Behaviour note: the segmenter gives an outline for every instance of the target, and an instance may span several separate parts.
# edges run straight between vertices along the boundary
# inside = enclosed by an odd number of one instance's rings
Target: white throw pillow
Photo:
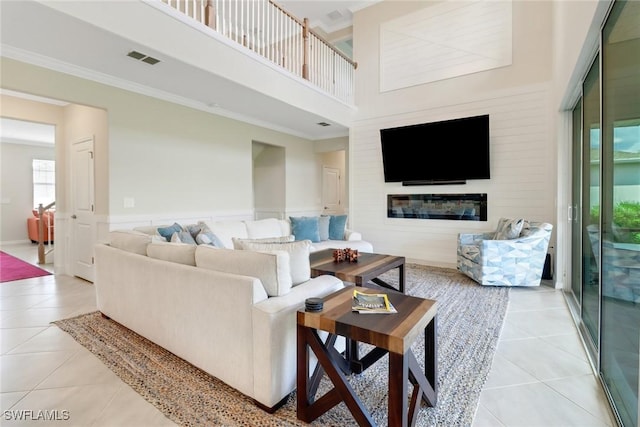
[[[292,289],[289,254],[283,251],[268,253],[228,249],[220,249],[207,245],[197,245],[195,255],[197,267],[228,273],[259,278],[266,292],[270,297],[286,295]]]
[[[241,242],[242,249],[252,251],[266,252],[268,253],[284,251],[290,254],[290,268],[292,285],[295,286],[310,280],[310,262],[309,258],[311,243],[309,240],[302,240],[288,243],[267,243],[245,242]]]
[[[291,242],[295,241],[295,236],[291,235],[287,235],[289,236],[273,237],[261,238],[255,239],[247,238],[249,239],[232,238],[234,249],[241,250],[243,249],[242,244],[246,242],[257,243],[284,243]]]

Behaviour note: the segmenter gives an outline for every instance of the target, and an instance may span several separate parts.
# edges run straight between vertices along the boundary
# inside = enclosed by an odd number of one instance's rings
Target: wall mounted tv
[[[490,179],[490,147],[489,114],[470,117],[384,129],[380,130],[384,178],[385,182],[401,182],[405,185],[462,184],[471,179]]]

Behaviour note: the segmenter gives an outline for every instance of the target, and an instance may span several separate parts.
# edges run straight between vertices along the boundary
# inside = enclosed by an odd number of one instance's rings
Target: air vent
[[[330,126],[330,124],[325,122],[318,122],[317,125],[325,127],[328,126]]]
[[[154,65],[161,61],[160,60],[137,51],[131,51],[126,55],[137,60],[141,60],[141,61],[151,65]]]

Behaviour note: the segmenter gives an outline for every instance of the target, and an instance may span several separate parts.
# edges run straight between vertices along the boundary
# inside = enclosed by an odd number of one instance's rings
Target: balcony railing
[[[358,65],[310,28],[307,18],[300,20],[270,0],[161,0],[170,6],[284,68],[290,72],[305,79],[344,102],[353,104],[354,71]]]

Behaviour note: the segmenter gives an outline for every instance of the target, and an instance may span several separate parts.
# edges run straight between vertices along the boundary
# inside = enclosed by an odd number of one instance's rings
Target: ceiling
[[[341,30],[348,27],[352,24],[353,13],[361,9],[381,1],[382,0],[340,0],[336,1],[324,0],[285,0],[276,2],[284,8],[299,18],[308,18],[312,28],[320,28],[326,33],[330,33]]]
[[[0,5],[1,35],[0,39],[2,56],[30,63],[129,90],[197,108],[217,114],[314,140],[348,135],[348,128],[339,124],[323,127],[316,124],[328,120],[309,111],[305,111],[201,69],[145,48],[143,52],[151,56],[163,58],[161,67],[157,73],[151,74],[146,71],[147,64],[140,64],[121,54],[136,48],[135,43],[116,34],[102,29],[58,11],[40,2],[28,0],[13,1],[1,0]],[[307,17],[312,24],[331,30],[348,27],[351,23],[352,13],[378,1],[324,1],[296,0],[280,2],[284,8],[297,16]],[[175,75],[183,76],[177,83]],[[123,3],[112,3],[110,8]],[[202,81],[208,82],[203,88]]]

